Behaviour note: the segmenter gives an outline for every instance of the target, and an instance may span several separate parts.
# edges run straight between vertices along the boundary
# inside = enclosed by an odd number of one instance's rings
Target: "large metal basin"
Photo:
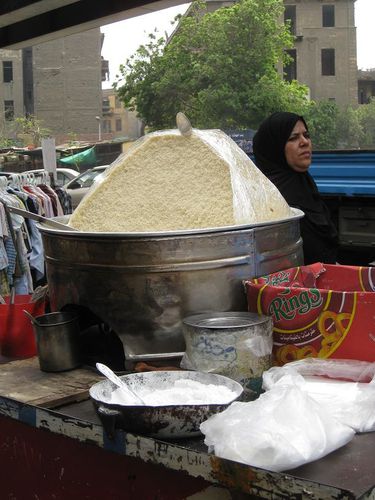
[[[247,311],[247,306],[242,280],[260,276],[279,270],[302,264],[303,257],[299,226],[299,220],[304,213],[294,209],[293,216],[288,219],[269,224],[162,233],[92,233],[52,229],[42,224],[39,225],[43,239],[50,295],[53,310],[60,310],[65,306],[73,304],[87,307],[113,329],[120,337],[124,346],[126,359],[133,360],[175,356],[184,352],[185,348],[182,331],[182,319],[192,313],[215,311]],[[56,218],[60,221],[67,222],[67,218]]]

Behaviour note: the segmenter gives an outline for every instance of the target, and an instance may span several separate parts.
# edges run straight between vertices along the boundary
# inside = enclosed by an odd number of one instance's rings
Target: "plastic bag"
[[[246,403],[234,402],[224,411],[211,417],[201,424],[200,428],[205,437],[205,443],[217,456],[277,472],[291,469],[320,458],[348,443],[355,434],[354,430],[338,421],[322,408],[305,392],[295,385],[284,386],[271,390],[261,395],[257,400]]]
[[[288,363],[282,367],[274,367],[269,369],[264,376],[263,389],[269,389],[282,377],[288,372],[298,373],[304,376],[317,376],[340,380],[359,382],[370,382],[375,383],[375,362],[370,362],[355,360],[308,358],[297,361]]]
[[[264,373],[263,378],[263,388],[267,390],[276,390],[282,386],[296,385],[310,396],[326,411],[342,423],[351,427],[357,432],[367,432],[375,430],[375,363],[351,360],[329,360],[310,358],[278,367],[274,367]]]
[[[300,214],[297,208],[292,210],[276,187],[255,165],[230,137],[220,130],[204,130],[192,129],[188,135],[178,129],[151,132],[138,140],[107,169],[103,178],[92,186],[83,200],[71,216],[69,224],[75,228],[87,231],[122,232],[157,232],[194,230],[289,219]],[[103,203],[107,207],[105,212],[99,208]],[[128,192],[128,196],[123,196],[122,191]]]

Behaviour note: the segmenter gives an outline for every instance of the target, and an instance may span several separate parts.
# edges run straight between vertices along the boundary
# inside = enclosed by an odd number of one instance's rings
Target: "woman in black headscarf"
[[[263,121],[253,139],[253,150],[257,167],[275,184],[290,206],[301,209],[305,214],[300,223],[301,234],[303,241],[304,263],[308,264],[316,262],[335,263],[338,249],[338,237],[337,230],[332,221],[329,212],[318,191],[316,184],[308,172],[311,161],[312,147],[307,125],[303,117],[293,113],[285,112],[276,112]]]

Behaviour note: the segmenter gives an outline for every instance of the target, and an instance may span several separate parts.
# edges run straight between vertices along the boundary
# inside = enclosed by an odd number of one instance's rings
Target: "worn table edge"
[[[375,487],[357,496],[351,491],[296,477],[287,473],[272,472],[218,457],[208,453],[186,448],[178,444],[159,440],[145,436],[136,435],[117,429],[114,441],[109,439],[102,425],[84,420],[61,413],[58,409],[49,409],[26,403],[20,402],[14,399],[0,395],[0,416],[7,417],[33,427],[57,434],[102,448],[107,451],[130,457],[138,458],[145,462],[157,464],[178,471],[184,471],[194,477],[201,477],[209,482],[229,488],[239,490],[247,494],[257,495],[263,498],[270,498],[279,495],[291,499],[296,498],[323,499],[370,499],[374,498]],[[272,483],[272,490],[268,487]]]

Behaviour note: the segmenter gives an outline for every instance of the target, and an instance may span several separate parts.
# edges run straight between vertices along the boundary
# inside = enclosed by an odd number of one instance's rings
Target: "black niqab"
[[[337,247],[337,231],[332,221],[328,210],[320,195],[313,179],[308,172],[296,172],[288,165],[285,155],[285,146],[297,122],[301,120],[308,129],[303,117],[293,113],[285,112],[276,112],[263,121],[253,139],[253,150],[257,167],[275,184],[290,206],[300,208],[306,215],[301,221],[301,234],[303,241],[305,264],[321,261],[327,263],[336,263]]]

